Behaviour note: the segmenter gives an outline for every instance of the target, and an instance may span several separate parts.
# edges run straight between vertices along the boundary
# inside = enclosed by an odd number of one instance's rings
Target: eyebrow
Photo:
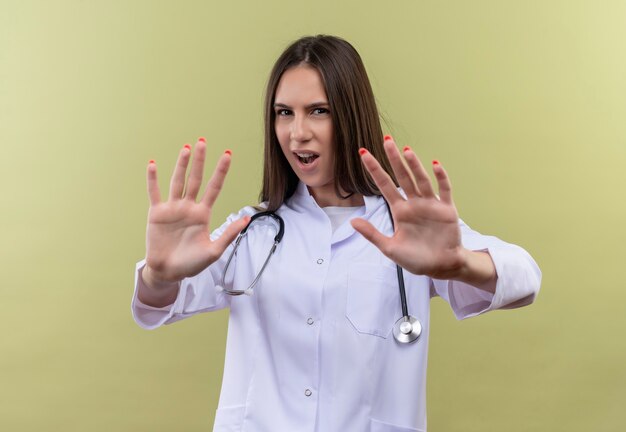
[[[316,102],[306,105],[305,108],[308,109],[319,107],[324,107],[329,106],[329,103],[320,101],[321,102]],[[274,106],[275,108],[279,107],[282,108],[291,109],[292,107],[282,103],[275,103]]]

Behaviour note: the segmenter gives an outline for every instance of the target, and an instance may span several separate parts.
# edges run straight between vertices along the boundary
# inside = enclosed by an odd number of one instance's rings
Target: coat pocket
[[[373,419],[371,419],[371,425],[370,432],[425,432],[421,429],[417,429],[415,428],[398,426],[387,423]]]
[[[358,332],[384,338],[388,337],[396,320],[402,316],[397,275],[395,268],[377,263],[361,263],[349,265],[348,274],[346,308],[346,317]]]
[[[232,406],[220,408],[217,408],[214,425],[213,432],[240,432],[242,428],[243,419],[246,407],[246,405],[239,405],[237,406]]]

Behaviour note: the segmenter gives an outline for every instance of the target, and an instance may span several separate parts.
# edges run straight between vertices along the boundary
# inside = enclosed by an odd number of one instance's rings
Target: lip
[[[319,153],[315,151],[304,149],[300,149],[302,150],[292,151],[293,154],[297,156],[298,153],[309,153],[314,155],[319,156]]]
[[[297,152],[292,152],[294,158],[297,166],[302,172],[307,173],[315,170],[319,162],[320,156],[318,152],[307,150],[300,150]],[[301,162],[299,157],[298,157],[297,153],[309,153],[313,154],[317,156],[314,161],[306,165]]]

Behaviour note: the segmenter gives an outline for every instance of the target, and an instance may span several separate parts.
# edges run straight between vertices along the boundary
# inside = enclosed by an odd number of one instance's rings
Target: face
[[[334,158],[333,125],[328,101],[321,76],[315,68],[301,64],[284,72],[277,87],[274,106],[275,114],[275,131],[282,150],[291,167],[301,181],[306,184],[319,205],[332,205],[337,198],[334,189]]]

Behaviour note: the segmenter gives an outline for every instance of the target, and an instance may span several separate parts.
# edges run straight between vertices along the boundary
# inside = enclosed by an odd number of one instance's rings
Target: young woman
[[[401,153],[390,136],[383,137],[373,94],[361,58],[349,43],[333,36],[304,37],[285,49],[272,70],[266,94],[264,175],[260,206],[242,208],[209,236],[210,212],[224,181],[232,156],[227,149],[199,201],[206,147],[205,139],[182,149],[171,179],[169,199],[162,202],[156,179],[156,164],[151,160],[147,172],[150,202],[146,259],[137,264],[133,314],[140,326],[150,329],[200,313],[230,308],[224,375],[214,431],[426,431],[425,388],[430,298],[437,294],[448,301],[459,320],[492,310],[517,307],[532,303],[539,289],[541,274],[533,259],[521,248],[471,230],[458,217],[451,195],[450,181],[442,165],[435,160],[432,167],[438,186],[438,196],[416,153],[406,146]],[[284,220],[284,235],[266,267],[262,269],[275,239],[277,222],[272,216],[254,220],[233,256],[233,240],[255,214],[266,208]],[[255,295],[234,295],[247,290]]]

